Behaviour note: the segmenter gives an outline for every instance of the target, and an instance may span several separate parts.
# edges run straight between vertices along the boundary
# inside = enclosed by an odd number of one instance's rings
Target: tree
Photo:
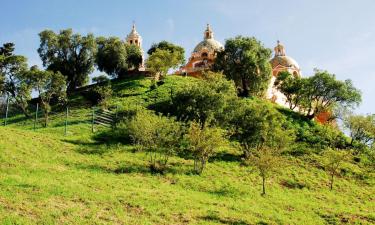
[[[134,45],[126,44],[127,57],[127,61],[128,67],[130,70],[137,70],[142,63],[143,61],[143,56],[141,50],[138,46]]]
[[[183,136],[187,143],[187,147],[193,156],[194,160],[194,171],[198,174],[202,173],[206,165],[209,158],[216,154],[219,148],[227,146],[228,142],[225,136],[225,132],[221,129],[216,127],[210,127],[205,124],[202,126],[196,122],[192,122],[187,132],[188,133]]]
[[[98,49],[95,60],[97,66],[100,71],[105,72],[109,75],[113,77],[117,77],[122,76],[130,69],[137,69],[142,62],[142,54],[140,48],[134,45],[130,45],[126,43],[117,37],[103,38],[105,37],[100,37],[96,39]]]
[[[185,57],[184,59],[185,51],[183,47],[182,49],[182,47],[166,41],[160,41],[162,42],[152,44],[151,48],[147,51],[148,55],[152,55],[157,49],[165,50],[169,51],[173,53],[176,53],[179,62],[180,60],[181,64],[184,64],[185,62]]]
[[[182,135],[181,125],[173,119],[159,115],[156,115],[150,112],[144,110],[142,111],[138,111],[134,118],[129,121],[126,126],[133,143],[149,154],[149,165],[152,172],[163,172],[166,168],[168,161],[171,156],[176,154],[179,148]]]
[[[262,179],[262,195],[266,195],[266,179],[276,172],[285,165],[283,158],[281,156],[281,150],[277,148],[264,147],[264,148],[257,150],[253,151],[248,161],[251,165],[257,168]]]
[[[335,104],[347,107],[353,107],[358,105],[361,101],[361,94],[359,90],[355,88],[350,80],[340,81],[336,79],[334,74],[331,74],[326,71],[315,70],[315,75],[311,77],[307,78],[306,86],[304,96],[304,101],[302,105],[306,112],[306,115],[311,119],[316,117],[320,113],[330,110],[332,106],[335,106]]]
[[[238,36],[238,37],[227,40],[225,44],[225,50],[217,53],[217,57],[213,66],[213,70],[218,71],[222,71],[228,79],[234,80],[241,96],[258,96],[263,97],[270,83],[271,75],[271,66],[269,62],[271,55],[271,50],[263,46],[262,43],[253,37],[246,37]]]
[[[96,56],[96,62],[95,60],[97,66],[100,71],[105,72],[112,77],[116,77],[120,74],[125,72],[128,68],[127,59],[127,53],[125,43],[117,37],[111,37],[107,39],[103,37],[96,38],[98,48]]]
[[[375,114],[372,115],[350,115],[345,118],[344,119],[344,126],[349,130],[351,139],[351,144],[353,145],[354,141],[368,147],[371,147],[375,140]]]
[[[294,76],[288,72],[284,71],[278,74],[276,80],[274,84],[277,90],[284,94],[285,97],[290,109],[293,110],[300,106],[303,100],[305,88],[304,90],[305,85],[304,81],[305,83],[306,79],[302,79],[299,77]]]
[[[66,98],[66,84],[65,77],[59,72],[48,71],[38,70],[37,66],[33,66],[28,73],[28,80],[29,78],[33,87],[38,93],[40,102],[44,112],[45,124],[44,124],[46,128],[48,125],[49,112],[51,111],[51,101],[53,97],[59,101],[57,102],[65,102]]]
[[[218,73],[209,72],[204,74],[203,75],[203,79],[196,80],[195,82],[185,86],[181,89],[176,91],[172,96],[171,107],[168,113],[175,115],[179,120],[186,121],[196,121],[202,124],[214,124],[216,125],[223,124],[226,115],[225,111],[233,100],[237,98],[235,87],[233,81],[228,81],[222,74]]]
[[[175,69],[184,62],[181,58],[180,53],[176,51],[172,52],[168,50],[158,49],[156,49],[149,57],[146,62],[146,65],[148,69],[153,75],[155,80],[163,79],[167,74],[170,69]]]
[[[94,36],[91,33],[86,36],[82,36],[79,34],[74,34],[72,29],[61,30],[59,34],[57,34],[50,30],[45,30],[39,33],[40,39],[40,47],[37,49],[44,66],[49,70],[63,74],[66,78],[68,88],[67,89],[69,92],[87,83],[89,74],[93,71],[96,51],[96,44]]]
[[[344,151],[329,149],[327,149],[327,150],[323,152],[323,165],[325,169],[325,170],[329,176],[329,187],[331,191],[333,188],[334,181],[334,177],[339,175],[340,174],[340,170],[339,170],[343,162],[345,162],[348,158],[348,153]]]
[[[336,79],[334,74],[331,74],[326,71],[316,70],[314,76],[306,78],[293,77],[289,74],[283,73],[276,79],[276,86],[287,98],[289,104],[292,109],[298,107],[301,112],[305,114],[308,118],[313,119],[318,115],[325,112],[333,112],[335,107],[352,108],[361,102],[361,94],[359,90],[355,88],[350,80],[340,81]]]
[[[233,133],[232,138],[240,143],[242,150],[243,150],[245,159],[246,159],[250,156],[252,151],[260,151],[264,148],[279,149],[283,149],[287,147],[295,137],[294,132],[289,128],[289,124],[286,120],[285,116],[276,110],[272,104],[257,100],[242,99],[236,102],[234,106],[230,123],[233,128]]]
[[[2,92],[6,94],[22,111],[28,118],[29,115],[27,110],[28,102],[31,98],[31,86],[25,78],[25,73],[27,70],[27,61],[26,57],[19,55],[15,55],[14,52],[15,48],[13,43],[5,43],[0,49],[0,81],[2,88]]]

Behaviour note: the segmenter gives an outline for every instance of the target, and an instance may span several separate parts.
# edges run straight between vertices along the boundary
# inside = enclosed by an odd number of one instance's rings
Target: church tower
[[[144,52],[142,48],[142,39],[141,35],[137,32],[136,27],[134,22],[132,28],[132,29],[130,33],[128,34],[126,38],[126,42],[131,45],[135,45],[140,48],[142,55],[142,62],[139,69],[140,71],[145,69],[144,66]]]

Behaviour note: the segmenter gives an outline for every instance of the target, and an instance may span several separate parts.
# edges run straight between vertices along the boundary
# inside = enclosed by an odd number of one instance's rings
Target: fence
[[[94,132],[102,127],[109,128],[115,128],[117,122],[118,108],[110,110],[87,106],[86,108],[82,107],[77,107],[72,110],[67,106],[55,106],[48,114],[48,123],[55,123],[54,126],[64,126],[63,133],[67,136],[70,124],[86,124],[88,127],[91,126],[91,131]],[[18,126],[31,128],[32,130],[36,130],[42,127],[47,123],[44,110],[42,108],[38,103],[28,105],[26,113],[14,104],[8,99],[0,99],[0,111],[1,115],[0,124],[4,126]]]

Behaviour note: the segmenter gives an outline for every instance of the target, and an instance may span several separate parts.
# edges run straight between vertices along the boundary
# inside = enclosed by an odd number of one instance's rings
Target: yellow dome
[[[300,68],[297,62],[292,58],[288,56],[278,55],[280,56],[276,56],[270,60],[271,66],[272,64],[272,68],[275,68],[280,65],[286,67],[293,68],[299,70]]]

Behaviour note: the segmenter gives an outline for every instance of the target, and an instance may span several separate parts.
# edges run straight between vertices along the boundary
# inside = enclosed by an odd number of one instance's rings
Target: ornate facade
[[[194,49],[186,65],[180,68],[177,74],[184,75],[199,77],[203,71],[208,70],[213,63],[216,57],[217,52],[225,49],[221,43],[214,39],[214,34],[209,24],[208,23],[206,29],[204,32],[204,40],[199,43]]]
[[[144,52],[142,46],[142,38],[140,34],[136,31],[136,27],[134,22],[132,28],[132,29],[130,33],[128,34],[126,38],[126,42],[131,45],[135,45],[140,48],[142,55],[142,62],[139,68],[139,71],[143,71],[145,70],[144,65]]]

